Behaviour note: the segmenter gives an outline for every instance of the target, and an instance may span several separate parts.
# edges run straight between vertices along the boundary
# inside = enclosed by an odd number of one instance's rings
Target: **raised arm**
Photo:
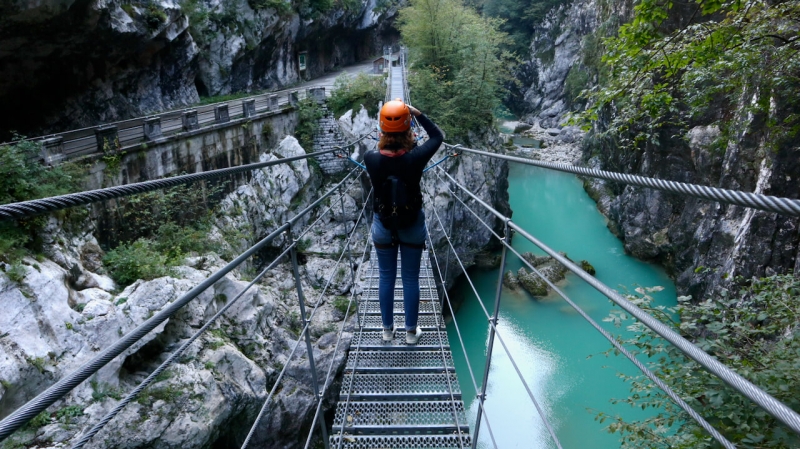
[[[443,134],[439,127],[417,109],[412,107],[409,107],[412,113],[417,119],[420,125],[424,128],[428,135],[429,139],[414,150],[425,163],[431,159],[443,141]]]

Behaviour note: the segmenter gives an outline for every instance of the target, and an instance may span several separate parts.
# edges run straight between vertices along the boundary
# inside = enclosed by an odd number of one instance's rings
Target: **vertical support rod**
[[[451,257],[450,252],[455,251],[454,246],[452,246],[446,250],[446,259],[444,275],[443,279],[444,281],[442,288],[446,290],[447,286],[449,267]],[[453,231],[453,225],[455,218],[455,210],[458,206],[458,202],[454,200],[450,212],[449,223],[448,238],[452,239]],[[444,310],[444,303],[445,299],[443,294],[440,303],[441,310]],[[448,189],[455,195],[456,189]]]
[[[309,323],[306,318],[305,303],[305,299],[301,283],[297,259],[296,244],[292,237],[291,228],[287,232],[287,238],[291,243],[291,254],[292,268],[300,307],[302,324],[304,329]],[[313,349],[310,337],[310,333],[306,329],[305,336],[307,352],[311,373],[312,385],[317,402],[322,400],[320,393],[313,353]],[[329,441],[324,416],[320,418],[319,423],[325,449],[329,449]]]
[[[345,238],[345,248],[347,251],[348,260],[350,268],[351,274],[351,288],[355,289],[355,272],[356,268],[352,255],[351,248],[349,243],[350,239]],[[342,185],[340,185],[339,190],[340,196],[340,200],[342,212],[342,221],[345,232],[345,236],[348,232],[347,231],[345,216],[344,193],[344,189]],[[357,322],[360,327],[361,321],[357,303],[356,306],[356,314]],[[362,190],[362,196],[363,194],[363,188]],[[352,231],[355,232],[355,229]]]
[[[483,382],[481,388],[481,392],[478,398],[483,405],[485,400],[493,349],[493,344],[495,336],[495,330],[498,320],[499,311],[502,292],[504,272],[506,261],[507,250],[505,244],[503,246],[495,300],[494,314],[490,320],[494,326],[490,325],[489,332],[489,337]],[[474,435],[472,443],[472,449],[476,449],[482,416],[483,407],[479,407],[478,409]],[[504,242],[508,242],[509,232],[508,220],[505,224]]]

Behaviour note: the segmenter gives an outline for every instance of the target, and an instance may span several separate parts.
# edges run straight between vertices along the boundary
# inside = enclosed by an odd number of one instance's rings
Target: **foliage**
[[[328,100],[328,106],[338,118],[347,111],[352,109],[355,113],[359,111],[362,104],[371,116],[375,116],[378,111],[378,103],[383,101],[386,88],[383,76],[373,76],[363,73],[359,73],[356,77],[352,77],[345,73],[336,78],[331,96]]]
[[[500,49],[507,41],[507,35],[498,30],[501,20],[482,17],[473,10],[463,5],[460,0],[411,0],[409,6],[400,10],[398,21],[404,42],[408,45],[413,69],[408,79],[414,93],[413,104],[435,120],[450,137],[465,139],[470,133],[479,133],[494,124],[493,112],[498,105],[501,94],[501,83],[507,77],[511,59],[509,54]]]
[[[719,126],[724,141],[751,121],[757,124],[758,138],[774,149],[796,136],[800,128],[800,99],[796,94],[800,86],[800,37],[795,26],[800,18],[800,1],[768,2],[760,0],[697,0],[687,3],[656,0],[641,0],[636,6],[633,20],[619,28],[618,35],[604,40],[606,52],[602,59],[609,78],[587,96],[593,105],[582,117],[586,121],[605,118],[608,122],[605,133],[619,142],[623,148],[640,150],[649,145],[659,145],[664,137],[698,124]],[[738,108],[743,109],[741,115],[727,112]]]
[[[333,304],[334,308],[341,312],[342,313],[346,313],[348,308],[350,304],[350,302],[348,298],[344,296],[337,296],[334,300]]]
[[[38,159],[42,149],[39,143],[25,140],[17,136],[15,144],[0,146],[0,204],[4,204],[41,198],[69,193],[78,190],[84,171],[74,164],[64,164],[54,167],[47,167],[41,164]],[[48,218],[45,214],[15,221],[0,221],[0,261],[15,263],[28,253],[41,251],[40,233]],[[76,221],[86,217],[86,210],[82,208],[73,208],[57,215]]]
[[[105,256],[103,261],[113,279],[121,285],[128,285],[139,279],[150,280],[171,274],[168,268],[168,258],[156,250],[152,241],[142,238],[130,243],[125,243],[110,251]]]
[[[308,153],[313,151],[313,138],[319,127],[318,121],[323,117],[324,113],[322,108],[313,98],[308,98],[298,101],[297,108],[297,124],[295,130],[295,136],[304,150]]]
[[[147,27],[150,31],[154,31],[158,29],[162,24],[166,22],[168,18],[165,12],[159,8],[156,4],[150,4],[144,11],[143,18]]]
[[[73,418],[78,417],[83,415],[83,408],[79,405],[73,405],[62,408],[55,412],[55,416],[58,421],[65,422],[69,422]]]
[[[202,0],[182,0],[180,3],[181,9],[188,19],[190,32],[195,41],[202,45],[208,40],[212,33],[208,26],[210,13]]]
[[[248,4],[255,10],[260,10],[272,8],[278,13],[276,14],[283,16],[289,14],[292,10],[291,3],[283,0],[248,0]]]
[[[678,306],[673,309],[649,306],[651,298],[648,294],[652,289],[637,289],[641,296],[632,298],[635,303],[673,326],[686,337],[693,339],[699,347],[794,410],[800,409],[800,327],[800,279],[791,275],[777,275],[768,278],[736,281],[742,287],[738,294],[723,290],[719,295],[696,304],[691,303],[689,297],[680,297]],[[781,448],[800,447],[800,437],[784,427],[766,412],[707,372],[673,346],[668,344],[637,321],[627,327],[638,336],[623,341],[637,353],[658,359],[649,367],[712,425],[739,448]],[[655,408],[660,412],[644,421],[628,423],[620,418],[601,414],[599,420],[612,420],[607,430],[621,433],[624,448],[707,448],[718,447],[711,437],[657,387],[642,376],[629,377],[632,395],[621,401],[637,408]],[[630,318],[620,310],[607,319],[619,326]],[[679,325],[669,319],[669,312],[677,313],[681,319]]]

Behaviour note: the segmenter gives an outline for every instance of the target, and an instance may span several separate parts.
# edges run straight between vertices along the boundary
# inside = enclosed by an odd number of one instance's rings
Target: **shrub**
[[[145,9],[143,14],[143,18],[147,27],[150,31],[154,31],[158,29],[162,24],[166,22],[168,18],[166,13],[163,10],[159,9],[157,5],[151,4]]]
[[[103,260],[112,278],[121,285],[128,285],[139,279],[149,280],[170,274],[167,256],[158,252],[155,248],[153,242],[147,239],[139,239],[132,243],[125,243],[107,253]]]
[[[341,75],[336,79],[331,96],[328,101],[328,105],[336,116],[340,116],[351,109],[356,113],[359,109],[360,105],[366,106],[368,112],[371,116],[375,116],[378,111],[378,103],[383,100],[386,89],[383,76],[371,76],[364,73],[360,73],[355,77],[351,77],[346,74]]]
[[[295,131],[295,136],[307,153],[313,152],[313,138],[319,127],[318,121],[323,117],[324,113],[322,107],[313,99],[307,98],[298,102],[297,109],[297,125]]]
[[[800,377],[797,365],[797,355],[800,351],[800,329],[797,324],[800,313],[800,280],[792,275],[778,275],[763,279],[735,280],[741,288],[737,295],[725,290],[714,297],[698,303],[690,302],[691,297],[680,297],[678,306],[673,309],[650,307],[650,289],[637,289],[641,296],[632,298],[638,305],[674,327],[702,349],[791,408],[800,410]],[[636,352],[658,360],[650,368],[713,426],[738,447],[800,448],[800,438],[748,399],[725,385],[673,346],[668,344],[638,321],[627,327],[637,336],[622,341]],[[623,448],[660,447],[679,447],[704,448],[717,447],[706,432],[656,386],[641,376],[625,377],[631,381],[631,397],[620,400],[637,408],[654,408],[660,411],[655,415],[642,421],[628,422],[621,418],[600,413],[599,420],[612,420],[607,430],[621,434]],[[629,317],[617,310],[608,320],[618,326],[625,325]],[[678,313],[681,323],[673,323],[668,312]]]
[[[16,136],[15,144],[0,146],[0,204],[5,204],[64,194],[78,190],[85,171],[73,164],[65,164],[54,167],[47,167],[38,162],[41,151],[41,145]],[[47,218],[46,214],[14,221],[5,220],[0,222],[0,260],[10,263],[18,262],[26,254],[41,252],[41,241],[39,236]],[[86,208],[75,208],[57,214],[72,221],[78,221],[86,216]]]

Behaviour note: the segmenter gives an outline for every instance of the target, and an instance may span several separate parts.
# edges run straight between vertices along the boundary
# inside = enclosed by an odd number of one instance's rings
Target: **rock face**
[[[527,122],[545,129],[558,126],[570,108],[569,99],[565,94],[565,83],[571,71],[581,71],[579,63],[583,57],[584,37],[593,32],[598,23],[598,4],[593,0],[576,0],[552,9],[535,29],[531,46],[531,59],[522,64],[517,70],[516,77],[522,82],[520,87],[512,87],[509,104],[512,110]]]
[[[8,140],[12,129],[28,135],[97,124],[193,104],[201,97],[280,87],[317,75],[336,66],[351,63],[380,52],[383,42],[394,38],[385,25],[397,9],[392,9],[380,16],[373,13],[374,1],[355,1],[321,13],[308,6],[293,8],[290,3],[249,0],[158,0],[150,2],[117,0],[88,2],[46,0],[35,2],[3,2],[0,6],[0,106],[5,121],[0,126],[0,141]],[[306,70],[300,72],[299,59],[300,52],[306,52]]]
[[[588,185],[590,194],[599,199],[598,206],[611,220],[608,227],[623,240],[626,251],[637,257],[662,262],[675,280],[679,293],[701,298],[738,276],[752,277],[800,270],[800,219],[630,186],[619,186],[592,180]],[[589,165],[607,170],[644,175],[657,178],[784,197],[798,198],[797,181],[800,177],[800,152],[796,142],[773,151],[763,147],[762,142],[752,137],[758,133],[758,122],[741,110],[736,112],[742,117],[740,132],[721,149],[711,144],[719,133],[717,128],[700,125],[691,128],[683,139],[664,139],[662,146],[631,154],[590,139],[585,142],[584,155]]]

